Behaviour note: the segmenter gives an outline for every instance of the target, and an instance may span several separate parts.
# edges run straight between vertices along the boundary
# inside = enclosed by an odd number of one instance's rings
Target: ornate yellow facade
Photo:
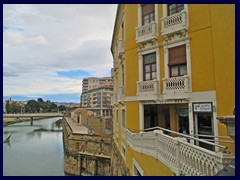
[[[226,4],[152,4],[145,5],[135,4],[122,4],[118,5],[111,47],[113,58],[113,66],[112,75],[114,87],[113,99],[114,133],[114,140],[126,162],[131,175],[169,176],[176,175],[214,175],[219,169],[210,172],[196,168],[185,167],[186,161],[184,151],[192,151],[184,146],[198,149],[195,151],[218,152],[222,153],[224,148],[231,152],[231,158],[235,159],[235,144],[227,137],[226,126],[218,121],[216,117],[233,115],[235,104],[235,6]],[[169,145],[180,134],[186,134],[187,144],[174,146]],[[164,155],[164,151],[158,143],[163,143],[162,139],[172,134],[165,151],[174,151]],[[145,130],[154,127],[161,127],[156,129],[163,131],[163,135],[156,132]],[[160,138],[155,140],[155,145],[151,144],[153,137],[151,133]],[[188,137],[201,138],[202,142]],[[206,139],[213,144],[204,144]],[[206,165],[215,169],[215,165]],[[144,144],[145,140],[151,145]],[[180,144],[177,139],[175,144]],[[145,137],[149,136],[149,140]]]

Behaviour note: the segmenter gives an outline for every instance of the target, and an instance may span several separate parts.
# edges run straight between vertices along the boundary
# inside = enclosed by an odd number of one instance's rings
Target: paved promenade
[[[79,124],[80,123],[75,122],[72,118],[68,117],[65,117],[66,121],[69,125],[73,133],[78,134],[88,134],[88,128]]]

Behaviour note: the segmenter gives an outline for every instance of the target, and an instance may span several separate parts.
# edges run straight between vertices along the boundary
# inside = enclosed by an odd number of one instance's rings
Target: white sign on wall
[[[212,107],[211,103],[201,103],[197,104],[193,104],[194,108],[193,107],[194,112],[212,112]]]

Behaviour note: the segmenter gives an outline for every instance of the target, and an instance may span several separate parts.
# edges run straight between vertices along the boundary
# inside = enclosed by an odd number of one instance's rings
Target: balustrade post
[[[166,92],[166,78],[163,78],[163,94],[167,93]]]
[[[158,90],[157,85],[157,80],[155,80],[153,81],[154,85],[153,84],[154,89],[153,90],[155,96],[157,93],[157,88]]]
[[[180,142],[181,141],[177,140],[176,145],[176,163],[177,171],[177,175],[180,175],[181,174],[180,159]]]
[[[138,97],[139,93],[139,81],[136,82],[137,86],[137,94],[136,94]]]
[[[143,153],[143,146],[142,139],[143,133],[141,131],[140,135],[141,139],[141,153]]]
[[[183,11],[181,13],[181,21],[182,19],[181,25],[182,27],[186,26],[186,13],[187,12]]]
[[[184,76],[184,92],[189,92],[189,81],[188,76]]]
[[[158,149],[157,138],[158,136],[156,135],[158,135],[156,131],[155,133],[155,151],[156,155],[155,153],[155,159],[158,159]]]

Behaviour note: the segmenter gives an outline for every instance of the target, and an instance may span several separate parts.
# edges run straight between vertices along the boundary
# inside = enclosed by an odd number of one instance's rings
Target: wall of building
[[[213,112],[214,116],[232,115],[235,104],[235,15],[234,5],[188,4],[189,26],[187,33],[190,39],[191,83],[194,99],[189,102],[190,109],[193,102],[202,102],[201,93],[211,92],[212,96],[207,101],[216,102],[216,112]],[[136,28],[138,25],[138,4],[128,4],[123,7],[125,34],[124,52],[125,68],[125,101],[124,103],[126,111],[126,127],[134,132],[140,129],[140,118],[139,108],[141,111],[141,105],[137,99],[137,85],[136,83],[139,79],[139,69],[138,50],[139,46],[136,42]],[[132,169],[132,160],[133,158],[140,162],[140,166],[144,169],[145,175],[173,175],[169,169],[160,162],[145,155],[134,152],[127,145],[126,156],[126,163],[129,168],[131,174],[133,174]],[[160,93],[163,94],[163,78],[165,77],[164,60],[164,52],[163,48],[164,40],[161,34],[161,19],[163,16],[163,5],[158,5],[158,30],[159,57],[160,63],[159,71],[160,75]],[[170,106],[171,129],[178,132],[178,123],[177,108],[183,106],[188,109],[188,104]],[[122,105],[119,104],[113,108],[118,110],[118,143],[118,148],[121,154],[122,141],[126,145],[125,139],[122,139],[121,122],[122,116],[121,111]],[[114,79],[118,75],[118,80],[114,85],[114,92],[117,93],[116,88],[122,85],[122,72],[119,57],[114,60],[118,62],[118,68],[115,72]],[[121,17],[117,17],[116,25],[116,37],[121,40]],[[217,131],[219,136],[227,136],[225,125],[218,122],[218,127]],[[230,144],[220,143],[220,144],[228,146],[231,152],[235,153],[235,146]],[[152,164],[157,167],[162,167],[158,169],[150,168]],[[117,53],[114,45],[113,54]],[[217,121],[215,116],[213,121]],[[116,126],[114,129],[116,134]],[[158,170],[163,168],[163,171]],[[216,100],[215,97],[215,91],[216,93]],[[116,116],[114,120],[116,121]]]

